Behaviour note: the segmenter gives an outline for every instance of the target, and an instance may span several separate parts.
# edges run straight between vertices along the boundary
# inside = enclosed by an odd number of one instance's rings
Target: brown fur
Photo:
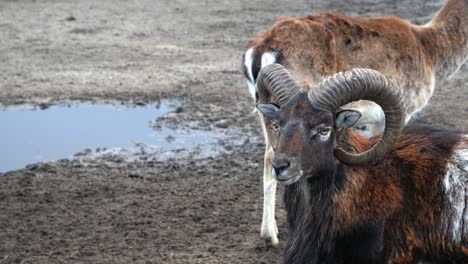
[[[249,42],[247,48],[253,48],[252,65],[244,65],[245,74],[252,86],[261,66],[261,57],[266,52],[276,52],[276,62],[285,66],[304,89],[308,90],[327,76],[354,68],[370,68],[381,72],[395,83],[397,88],[403,91],[407,119],[416,112],[426,105],[432,95],[436,80],[443,79],[454,74],[468,56],[468,0],[447,0],[436,16],[426,25],[419,27],[397,17],[370,17],[356,18],[329,13],[310,15],[302,18],[282,17],[268,29]],[[358,101],[351,107],[363,111],[363,116],[355,128],[366,130],[372,135],[380,133],[383,128],[383,118],[372,103]],[[266,153],[270,153],[271,147],[276,145],[276,133],[260,117],[266,139]],[[270,168],[272,160],[265,155],[264,179],[272,179]],[[274,102],[274,98],[263,91],[259,91],[260,102],[265,103]],[[264,237],[277,242],[276,236],[270,230]],[[272,187],[264,187],[265,197],[273,197],[267,189]],[[251,66],[253,81],[249,76],[247,69]]]
[[[379,71],[394,81],[403,89],[405,97],[412,99],[406,102],[407,108],[406,114],[410,115],[425,105],[433,93],[434,77],[446,77],[454,73],[468,55],[468,0],[449,0],[429,24],[422,26],[417,26],[396,17],[379,17],[357,18],[328,13],[312,15],[300,18],[282,17],[267,30],[249,42],[248,47],[255,49],[256,53],[260,55],[269,51],[279,52],[280,56],[280,63],[287,68],[306,90],[326,77],[335,73],[356,68],[369,68]]]
[[[459,254],[462,259],[468,259],[468,252],[465,247],[452,244],[446,237],[446,224],[443,216],[444,208],[444,198],[441,194],[442,178],[447,168],[447,163],[453,155],[456,146],[466,146],[459,134],[453,134],[453,136],[428,134],[417,130],[409,130],[403,134],[381,163],[373,166],[357,167],[348,167],[348,175],[343,189],[335,194],[333,201],[338,226],[345,232],[351,228],[364,222],[384,223],[385,228],[384,232],[385,242],[391,245],[397,245],[392,252],[387,252],[391,260],[387,263],[413,263],[416,254],[420,256],[437,253],[442,255],[453,253]],[[346,141],[349,148],[359,152],[369,149],[379,138],[368,140],[349,129],[337,139],[341,144]],[[430,236],[425,233],[430,231]]]
[[[468,139],[463,133],[423,126],[417,127],[408,126],[403,129],[395,141],[391,140],[384,152],[380,152],[378,159],[370,159],[358,165],[350,165],[335,155],[337,146],[348,152],[363,152],[382,142],[378,136],[368,140],[349,128],[351,123],[342,122],[342,118],[353,116],[353,111],[319,110],[306,92],[299,92],[279,109],[270,105],[262,105],[257,108],[269,119],[279,125],[278,142],[272,162],[276,178],[286,184],[284,195],[289,231],[288,242],[286,246],[285,263],[414,263],[425,260],[440,263],[468,263],[465,247],[468,245],[468,236],[465,225],[466,213],[466,155]]]

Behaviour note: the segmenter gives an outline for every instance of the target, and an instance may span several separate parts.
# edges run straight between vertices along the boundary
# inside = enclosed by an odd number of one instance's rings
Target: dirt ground
[[[252,139],[243,143],[224,142],[223,147],[231,150],[222,155],[195,159],[183,158],[166,161],[143,159],[131,162],[98,159],[85,164],[76,160],[66,160],[32,165],[20,170],[0,174],[0,263],[277,263],[281,261],[282,243],[278,249],[265,246],[259,239],[262,203],[261,173],[263,150],[260,128],[251,112],[253,105],[240,70],[241,55],[247,39],[259,33],[283,15],[299,16],[313,12],[332,11],[350,15],[397,15],[419,24],[427,22],[443,1],[402,0],[350,0],[288,1],[244,0],[239,1],[139,0],[129,1],[1,0],[0,5],[0,102],[4,107],[21,104],[44,106],[71,101],[104,101],[142,104],[166,98],[179,98],[186,102],[182,109],[166,119],[180,128],[239,130]],[[452,80],[437,84],[435,95],[414,122],[468,130],[468,68],[466,64]],[[281,242],[286,239],[285,214],[281,207],[277,210]],[[280,189],[277,201],[282,202]]]

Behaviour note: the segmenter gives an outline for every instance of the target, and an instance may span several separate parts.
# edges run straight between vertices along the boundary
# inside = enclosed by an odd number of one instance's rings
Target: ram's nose
[[[275,159],[272,163],[272,167],[277,180],[282,181],[287,180],[289,179],[287,175],[286,170],[290,167],[290,163],[288,160],[284,159]]]

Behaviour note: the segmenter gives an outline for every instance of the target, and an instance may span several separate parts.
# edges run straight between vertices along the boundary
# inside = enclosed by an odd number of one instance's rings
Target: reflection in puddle
[[[44,110],[12,109],[0,110],[0,123],[2,127],[0,131],[0,172],[21,168],[28,164],[42,161],[55,160],[63,158],[72,158],[75,153],[88,149],[100,149],[100,153],[125,151],[129,152],[142,146],[153,151],[167,151],[185,148],[194,148],[202,146],[207,146],[221,138],[219,134],[213,132],[191,131],[182,132],[164,128],[157,130],[151,129],[151,121],[175,109],[177,103],[173,103],[136,107],[117,107],[110,105],[102,105],[54,106]]]

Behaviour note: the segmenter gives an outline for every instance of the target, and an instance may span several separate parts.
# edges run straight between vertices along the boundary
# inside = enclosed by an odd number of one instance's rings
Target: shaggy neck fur
[[[340,219],[334,219],[336,209],[333,203],[333,197],[338,193],[346,191],[346,178],[348,168],[337,161],[335,173],[331,175],[315,175],[310,178],[303,179],[285,188],[284,199],[286,207],[289,232],[284,262],[289,264],[308,263],[336,264],[343,263],[374,263],[375,259],[372,253],[376,253],[382,245],[376,239],[376,234],[380,234],[379,226],[375,226],[371,223],[362,223],[366,226],[365,230],[349,230],[345,233],[340,228]],[[337,140],[346,150],[360,152],[370,147],[378,138],[369,141],[358,135],[351,130],[347,129],[340,134]]]
[[[442,8],[429,23],[416,29],[416,34],[419,38],[430,58],[435,68],[437,78],[448,78],[452,77],[468,58],[468,0],[448,0]]]
[[[332,208],[332,190],[333,188],[331,176],[328,180],[326,176],[314,182],[312,179],[302,179],[297,183],[290,185],[285,188],[284,199],[286,205],[289,233],[284,260],[284,263],[292,264],[307,263],[329,263],[329,257],[327,253],[332,251],[333,239],[333,221],[332,217],[333,213]]]

